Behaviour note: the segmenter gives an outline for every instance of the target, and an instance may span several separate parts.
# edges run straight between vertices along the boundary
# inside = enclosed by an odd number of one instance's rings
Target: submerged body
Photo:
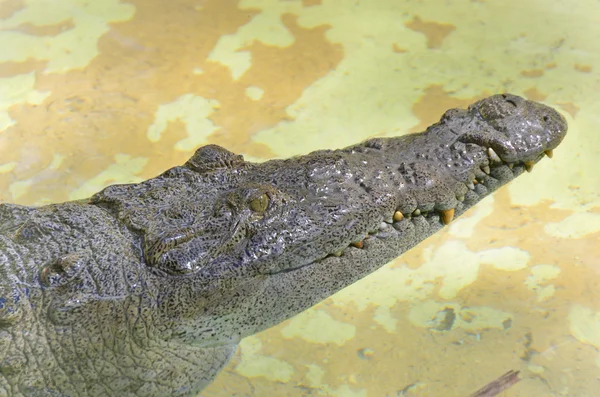
[[[246,162],[241,157],[215,145],[201,147],[185,165],[172,168],[156,178],[138,184],[110,186],[89,199],[35,208],[0,203],[0,396],[192,396],[208,384],[228,360],[240,339],[276,324],[308,308],[388,262],[437,231],[489,193],[531,167],[559,144],[568,129],[563,118],[549,107],[506,94],[493,96],[471,105],[468,110],[451,109],[426,132],[394,138],[377,138],[344,149],[320,151],[286,160],[274,160],[259,164]]]

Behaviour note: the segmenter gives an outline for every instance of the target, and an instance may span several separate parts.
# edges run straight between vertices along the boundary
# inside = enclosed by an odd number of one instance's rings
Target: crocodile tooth
[[[352,242],[351,245],[355,247],[360,249],[363,248],[364,244],[364,240],[359,240],[361,241]]]
[[[487,149],[488,155],[491,161],[497,163],[502,163],[502,161],[501,159],[495,151],[494,151],[491,147]]]
[[[473,180],[473,185],[479,184],[479,181],[476,179]]]
[[[338,250],[340,251],[333,252],[332,255],[336,257],[340,257],[342,254],[342,250]]]
[[[414,210],[412,214],[413,216],[417,216],[421,215],[421,212],[418,208]]]
[[[514,163],[509,163],[508,166],[511,170],[513,169],[514,165]]]
[[[475,189],[474,183],[469,183],[466,185],[470,190],[474,190],[474,187]]]
[[[481,167],[481,169],[484,173],[489,175],[491,171],[489,166],[488,165],[484,165],[486,166]]]
[[[526,161],[528,162],[524,162],[524,165],[527,171],[527,172],[531,172],[533,169],[534,164],[535,166],[535,162],[533,161]]]
[[[444,224],[447,225],[453,220],[454,216],[455,209],[453,208],[450,209],[441,211],[441,219]]]
[[[395,213],[393,215],[393,221],[397,222],[401,221],[404,217],[403,213],[399,211],[395,211]]]
[[[380,231],[386,230],[389,226],[387,221],[383,222],[381,222],[379,228]]]
[[[464,195],[460,195],[456,196],[456,198],[457,200],[462,202],[463,201],[465,200],[465,195],[463,194]]]
[[[544,153],[550,158],[554,157],[553,156],[553,151],[551,148],[550,150],[546,150]]]

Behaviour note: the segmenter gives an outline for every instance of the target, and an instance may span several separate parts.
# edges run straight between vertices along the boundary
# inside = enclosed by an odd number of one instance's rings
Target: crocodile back
[[[192,395],[207,385],[230,356],[236,345],[202,347],[176,343],[164,337],[167,323],[156,319],[157,312],[156,281],[143,264],[135,235],[102,209],[82,203],[74,202],[35,208],[0,203],[0,396],[58,395],[63,396],[149,396]]]

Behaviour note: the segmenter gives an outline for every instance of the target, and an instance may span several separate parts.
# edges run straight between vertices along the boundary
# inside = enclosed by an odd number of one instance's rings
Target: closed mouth
[[[533,160],[510,162],[504,161],[491,147],[486,149],[488,161],[475,169],[474,178],[464,184],[464,193],[458,193],[456,199],[455,206],[450,208],[425,210],[417,206],[411,211],[396,210],[380,222],[378,227],[365,232],[363,238],[355,240],[341,249],[331,252],[316,260],[293,267],[269,272],[270,275],[295,271],[310,265],[329,260],[343,260],[345,256],[354,256],[363,250],[367,250],[372,246],[375,239],[384,240],[391,238],[400,238],[409,231],[417,228],[429,230],[431,234],[449,224],[458,216],[464,212],[482,198],[510,180],[526,171],[531,172],[535,164],[545,156],[552,158],[553,150],[546,150],[540,154]]]

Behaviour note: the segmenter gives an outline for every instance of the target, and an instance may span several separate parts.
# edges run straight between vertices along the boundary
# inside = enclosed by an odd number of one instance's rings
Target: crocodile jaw
[[[377,138],[338,151],[324,151],[286,160],[275,160],[260,164],[250,165],[242,185],[268,188],[273,201],[278,200],[276,218],[254,224],[236,255],[225,255],[190,276],[194,280],[218,280],[219,295],[230,297],[211,301],[209,312],[227,311],[232,314],[218,328],[226,340],[251,334],[280,322],[306,309],[392,260],[445,226],[484,197],[532,167],[562,141],[568,128],[564,119],[551,108],[510,95],[498,95],[473,104],[468,110],[453,110],[446,113],[440,122],[423,133],[394,138]],[[206,299],[187,315],[191,319],[179,334],[185,340],[197,343],[215,343],[214,339],[206,340],[195,324],[206,310]],[[195,290],[196,296],[206,296],[209,292]]]
[[[317,199],[307,201],[307,207],[319,216],[303,221],[321,226],[325,233],[316,232],[312,239],[308,238],[298,258],[284,261],[285,252],[277,257],[278,262],[265,267],[268,274],[294,270],[331,256],[339,257],[352,250],[368,249],[368,238],[393,233],[387,226],[403,230],[401,224],[425,221],[433,231],[447,224],[481,199],[527,170],[531,171],[536,163],[558,146],[566,134],[567,124],[562,116],[549,107],[508,94],[503,94],[484,99],[470,106],[467,111],[453,110],[446,112],[441,121],[423,133],[394,138],[376,138],[339,151],[311,154],[301,158],[311,174],[310,181],[304,184],[316,186],[307,195],[317,196],[318,189],[323,190]],[[274,162],[275,168],[268,163],[263,164],[274,177],[271,182],[284,191],[297,180],[285,185],[286,174],[277,172],[277,168],[284,169],[279,162]],[[323,244],[330,234],[336,234],[337,243]],[[402,245],[389,260],[405,252],[408,247]],[[422,232],[418,242],[431,233]],[[312,253],[311,245],[320,247]],[[306,237],[299,231],[296,236]],[[313,156],[319,161],[310,161]]]

